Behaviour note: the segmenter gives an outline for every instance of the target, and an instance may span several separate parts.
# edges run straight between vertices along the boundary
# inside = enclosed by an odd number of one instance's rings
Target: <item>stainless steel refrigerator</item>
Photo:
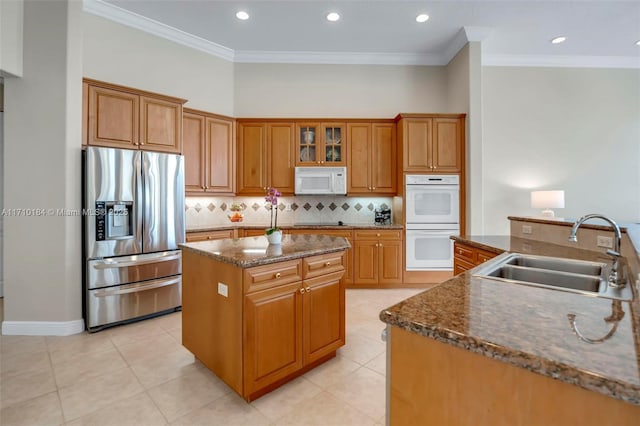
[[[88,331],[96,331],[108,326],[143,318],[174,310],[181,306],[181,254],[177,244],[184,242],[185,229],[184,210],[184,161],[181,155],[108,148],[88,147],[83,155],[83,189],[84,197],[83,228],[85,269],[83,275],[85,321]]]

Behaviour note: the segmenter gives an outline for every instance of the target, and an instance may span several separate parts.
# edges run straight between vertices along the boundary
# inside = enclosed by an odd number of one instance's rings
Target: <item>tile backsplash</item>
[[[335,224],[340,220],[347,224],[374,224],[374,212],[376,208],[392,207],[392,197],[359,197],[337,196],[285,196],[279,198],[278,213],[278,225],[284,225],[304,223]],[[270,223],[271,212],[264,197],[186,197],[186,225],[188,229],[231,224],[228,216],[233,214],[229,208],[233,202],[242,205],[244,218],[242,223],[249,225],[261,225],[268,227]]]

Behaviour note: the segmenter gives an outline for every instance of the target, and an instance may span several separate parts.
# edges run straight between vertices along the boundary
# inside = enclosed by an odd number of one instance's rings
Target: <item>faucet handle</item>
[[[611,249],[607,249],[606,254],[607,254],[611,256],[615,259],[616,259],[622,256],[621,255],[620,253]]]

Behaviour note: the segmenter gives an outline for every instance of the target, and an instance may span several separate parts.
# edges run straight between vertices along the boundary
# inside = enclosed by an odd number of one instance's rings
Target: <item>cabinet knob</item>
[[[379,237],[381,236],[380,233],[377,233],[376,236]]]
[[[373,190],[377,189],[375,188],[377,187],[372,187]]]
[[[329,261],[328,260],[325,264],[326,267],[331,266],[331,262]]]
[[[323,164],[324,164],[324,160],[321,160],[320,163]]]
[[[206,188],[203,184],[201,187],[203,190],[206,189]]]
[[[275,278],[280,278],[281,277],[281,273],[279,272],[275,274]]]
[[[209,240],[212,240],[213,238],[213,236],[207,236],[208,241]]]
[[[384,245],[381,243],[380,242],[379,247],[382,247]]]
[[[305,289],[307,293],[311,291],[310,287],[306,287],[306,289]]]
[[[144,145],[144,142],[141,142],[138,144],[143,145]]]
[[[305,290],[305,288],[300,288],[300,293],[303,294],[304,294]]]
[[[368,190],[371,190],[371,187],[368,187]]]

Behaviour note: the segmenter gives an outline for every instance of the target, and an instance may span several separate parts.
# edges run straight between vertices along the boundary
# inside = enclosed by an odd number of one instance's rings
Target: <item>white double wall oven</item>
[[[406,240],[406,270],[410,271],[431,270],[453,270],[453,242],[449,236],[460,234],[459,175],[405,175]]]

